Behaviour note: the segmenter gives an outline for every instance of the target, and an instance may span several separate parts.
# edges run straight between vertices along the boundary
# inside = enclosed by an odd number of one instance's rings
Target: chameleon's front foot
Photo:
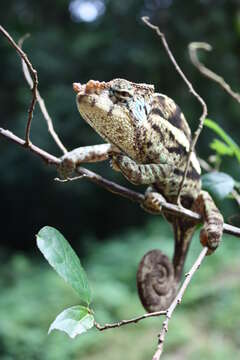
[[[166,202],[165,198],[159,193],[155,191],[153,187],[150,186],[146,191],[143,203],[141,205],[142,208],[147,212],[158,215],[161,212],[162,208],[162,204]]]
[[[200,233],[200,240],[202,245],[209,248],[207,255],[211,254],[216,250],[220,243],[222,237],[223,231],[223,224],[224,222],[223,217],[218,209],[210,195],[206,191],[202,191],[198,197],[195,202],[194,206],[194,210],[195,210],[201,214],[204,222],[203,227]]]
[[[127,180],[134,184],[134,185],[153,184],[167,178],[173,169],[172,165],[166,163],[162,164],[148,163],[150,164],[140,164],[136,162],[132,159],[124,154],[119,153],[112,155],[112,165],[115,170],[120,170]]]
[[[76,167],[76,163],[72,157],[68,155],[71,153],[68,153],[61,157],[61,161],[58,167],[58,172],[61,179],[66,179],[70,177],[73,173],[74,172]]]
[[[67,153],[60,158],[61,161],[58,170],[59,173],[62,178],[68,178],[73,173],[77,166],[81,165],[83,163],[90,163],[102,161],[108,159],[109,153],[115,150],[115,146],[114,148],[111,144],[105,143],[107,144],[102,144],[83,147],[77,148]]]

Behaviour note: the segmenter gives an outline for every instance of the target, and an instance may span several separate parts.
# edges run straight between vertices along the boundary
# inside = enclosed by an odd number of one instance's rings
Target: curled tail
[[[172,263],[167,256],[163,254],[160,250],[154,249],[145,254],[140,263],[137,274],[137,283],[139,296],[142,303],[145,309],[149,312],[153,312],[157,311],[166,310],[174,297],[175,297],[177,291],[178,285],[175,280],[174,268]]]
[[[149,312],[153,312],[167,309],[175,297],[179,286],[186,256],[187,254],[190,242],[195,229],[193,224],[186,226],[186,223],[183,223],[181,219],[175,219],[173,225],[175,236],[175,244],[173,262],[171,262],[167,256],[157,249],[150,251],[144,255],[139,265],[137,273],[137,284],[139,296],[144,307]]]

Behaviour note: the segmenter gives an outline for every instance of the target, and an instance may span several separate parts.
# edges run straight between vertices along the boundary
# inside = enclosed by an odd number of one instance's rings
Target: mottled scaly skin
[[[99,161],[111,158],[113,168],[121,173],[132,183],[136,185],[142,184],[151,185],[146,192],[144,209],[153,213],[161,210],[161,203],[165,200],[176,203],[178,191],[186,165],[191,139],[191,132],[183,114],[174,101],[165,95],[154,92],[154,86],[146,84],[136,84],[123,79],[115,79],[107,83],[90,80],[87,84],[74,83],[74,89],[77,93],[77,107],[83,118],[108,144],[76,149],[63,157],[62,166],[71,168],[84,161]],[[175,296],[181,276],[185,259],[191,239],[195,229],[195,222],[168,214],[162,213],[174,228],[175,244],[174,254],[172,263],[160,250],[152,250],[144,256],[140,263],[137,275],[137,279],[139,294],[144,307],[149,311],[155,311],[167,308]],[[200,237],[203,244],[208,246],[210,254],[218,245],[222,236],[223,219],[209,194],[201,190],[200,167],[195,152],[191,156],[190,165],[181,195],[181,202],[183,206],[199,212],[205,221]]]
[[[116,79],[103,85],[99,91],[94,82],[81,87],[77,97],[77,105],[81,115],[100,135],[104,139],[118,148],[123,153],[113,158],[117,164],[123,154],[139,165],[149,165],[149,167],[144,166],[134,172],[134,165],[127,158],[119,168],[128,180],[136,184],[142,183],[149,184],[156,183],[163,188],[164,197],[177,195],[178,185],[185,167],[190,144],[190,129],[180,109],[171,99],[164,95],[155,93],[153,85],[135,84],[122,79]],[[186,184],[182,194],[189,194],[195,198],[201,189],[200,176],[201,170],[195,154],[193,154]],[[129,177],[129,167],[132,168],[132,176]],[[123,165],[129,161],[127,168]]]

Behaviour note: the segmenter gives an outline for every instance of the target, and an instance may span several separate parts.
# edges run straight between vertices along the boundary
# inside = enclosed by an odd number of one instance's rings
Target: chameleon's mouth
[[[109,84],[105,82],[101,82],[93,80],[89,80],[86,84],[74,83],[73,84],[73,89],[79,96],[84,95],[88,95],[95,94],[99,95],[103,90],[109,88]]]

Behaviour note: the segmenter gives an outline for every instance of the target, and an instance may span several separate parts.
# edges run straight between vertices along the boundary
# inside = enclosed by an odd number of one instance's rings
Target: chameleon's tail
[[[140,263],[137,274],[137,284],[138,288],[139,296],[144,307],[148,312],[153,312],[157,311],[166,310],[174,297],[175,297],[177,291],[178,285],[175,280],[174,269],[173,265],[169,258],[165,255],[159,250],[155,249],[156,250],[152,250],[145,254]]]
[[[140,263],[137,274],[137,283],[139,296],[144,307],[148,312],[153,312],[167,309],[175,297],[179,286],[186,256],[195,227],[184,228],[175,223],[173,224],[175,236],[175,247],[174,251],[173,262],[170,261],[168,257],[159,250],[152,250],[145,254]]]

